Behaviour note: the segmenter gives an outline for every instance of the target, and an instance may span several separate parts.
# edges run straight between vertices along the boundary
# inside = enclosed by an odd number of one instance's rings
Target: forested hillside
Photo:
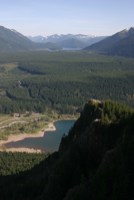
[[[119,56],[134,57],[134,29],[132,26],[129,30],[125,29],[109,37],[108,37],[101,41],[86,48],[85,49],[85,50],[98,52],[100,53],[117,56],[117,55]]]
[[[1,53],[5,53],[19,52],[36,50],[37,51],[42,49],[57,50],[61,49],[58,45],[51,43],[53,42],[48,42],[44,44],[39,43],[35,43],[22,34],[13,29],[9,29],[2,26],[0,26],[0,51]]]
[[[45,199],[50,200],[82,200],[80,199],[89,200],[101,200],[99,199],[108,200],[106,199],[113,200],[117,199],[120,200],[132,200],[134,196],[133,186],[134,178],[134,170],[133,172],[134,164],[134,110],[127,107],[127,106],[109,101],[90,100],[85,106],[80,116],[67,136],[63,137],[60,146],[59,151],[54,153],[30,171],[12,176],[0,176],[0,193],[1,199],[19,200],[30,199],[41,200]]]
[[[47,154],[43,153],[38,154],[38,155],[34,153],[24,153],[16,152],[18,153],[6,152],[0,152],[0,176],[6,176],[10,175],[19,174],[21,172],[29,170],[35,166],[36,165],[37,165],[48,156]]]
[[[134,60],[120,57],[114,57],[98,55],[80,52],[42,52],[29,52],[6,54],[7,55],[1,54],[0,58],[0,112],[3,113],[26,112],[27,111],[44,112],[48,109],[53,110],[60,114],[72,114],[82,109],[83,106],[87,98],[110,99],[126,103],[134,107]]]

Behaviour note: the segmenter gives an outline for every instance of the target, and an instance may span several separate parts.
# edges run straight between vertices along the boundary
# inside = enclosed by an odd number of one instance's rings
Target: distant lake
[[[77,51],[83,49],[81,48],[63,48],[64,51]]]
[[[40,149],[45,151],[50,152],[58,150],[59,145],[63,134],[68,134],[68,132],[73,125],[75,121],[76,120],[62,120],[54,123],[56,130],[54,131],[46,131],[43,137],[38,137],[34,138],[30,137],[16,142],[10,142],[5,145],[8,148],[19,148],[23,147],[28,148]]]

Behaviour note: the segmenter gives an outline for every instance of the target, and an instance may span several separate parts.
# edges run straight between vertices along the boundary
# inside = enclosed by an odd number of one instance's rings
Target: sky
[[[101,36],[111,35],[117,32],[127,28],[134,27],[134,0],[0,0],[0,25],[10,29],[14,29],[23,34],[29,36],[43,35],[43,36],[55,34],[69,34],[67,33],[76,34],[81,34]]]

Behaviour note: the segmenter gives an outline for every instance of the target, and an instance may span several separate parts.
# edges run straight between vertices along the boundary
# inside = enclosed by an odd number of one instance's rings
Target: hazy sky
[[[0,0],[0,25],[4,26],[8,28],[15,29],[25,35],[49,35],[57,33],[58,34],[63,34],[70,33],[74,34],[79,33],[85,34],[100,35],[110,35],[121,30],[134,26],[134,0]]]

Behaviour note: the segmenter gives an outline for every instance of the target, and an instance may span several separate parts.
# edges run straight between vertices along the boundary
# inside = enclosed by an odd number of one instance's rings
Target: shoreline
[[[25,134],[9,135],[9,136],[7,140],[0,140],[0,152],[19,152],[34,153],[39,153],[43,152],[43,151],[39,149],[29,148],[24,148],[26,147],[22,148],[23,147],[17,148],[9,148],[5,147],[6,144],[11,142],[15,142],[26,139],[26,138],[30,138],[30,137],[34,138],[39,137],[43,137],[44,135],[44,133],[45,135],[47,131],[52,131],[52,132],[56,130],[56,126],[55,128],[54,123],[57,121],[54,121],[49,123],[47,128],[44,128],[44,130],[42,130],[36,133],[32,134],[28,134],[24,133]]]

